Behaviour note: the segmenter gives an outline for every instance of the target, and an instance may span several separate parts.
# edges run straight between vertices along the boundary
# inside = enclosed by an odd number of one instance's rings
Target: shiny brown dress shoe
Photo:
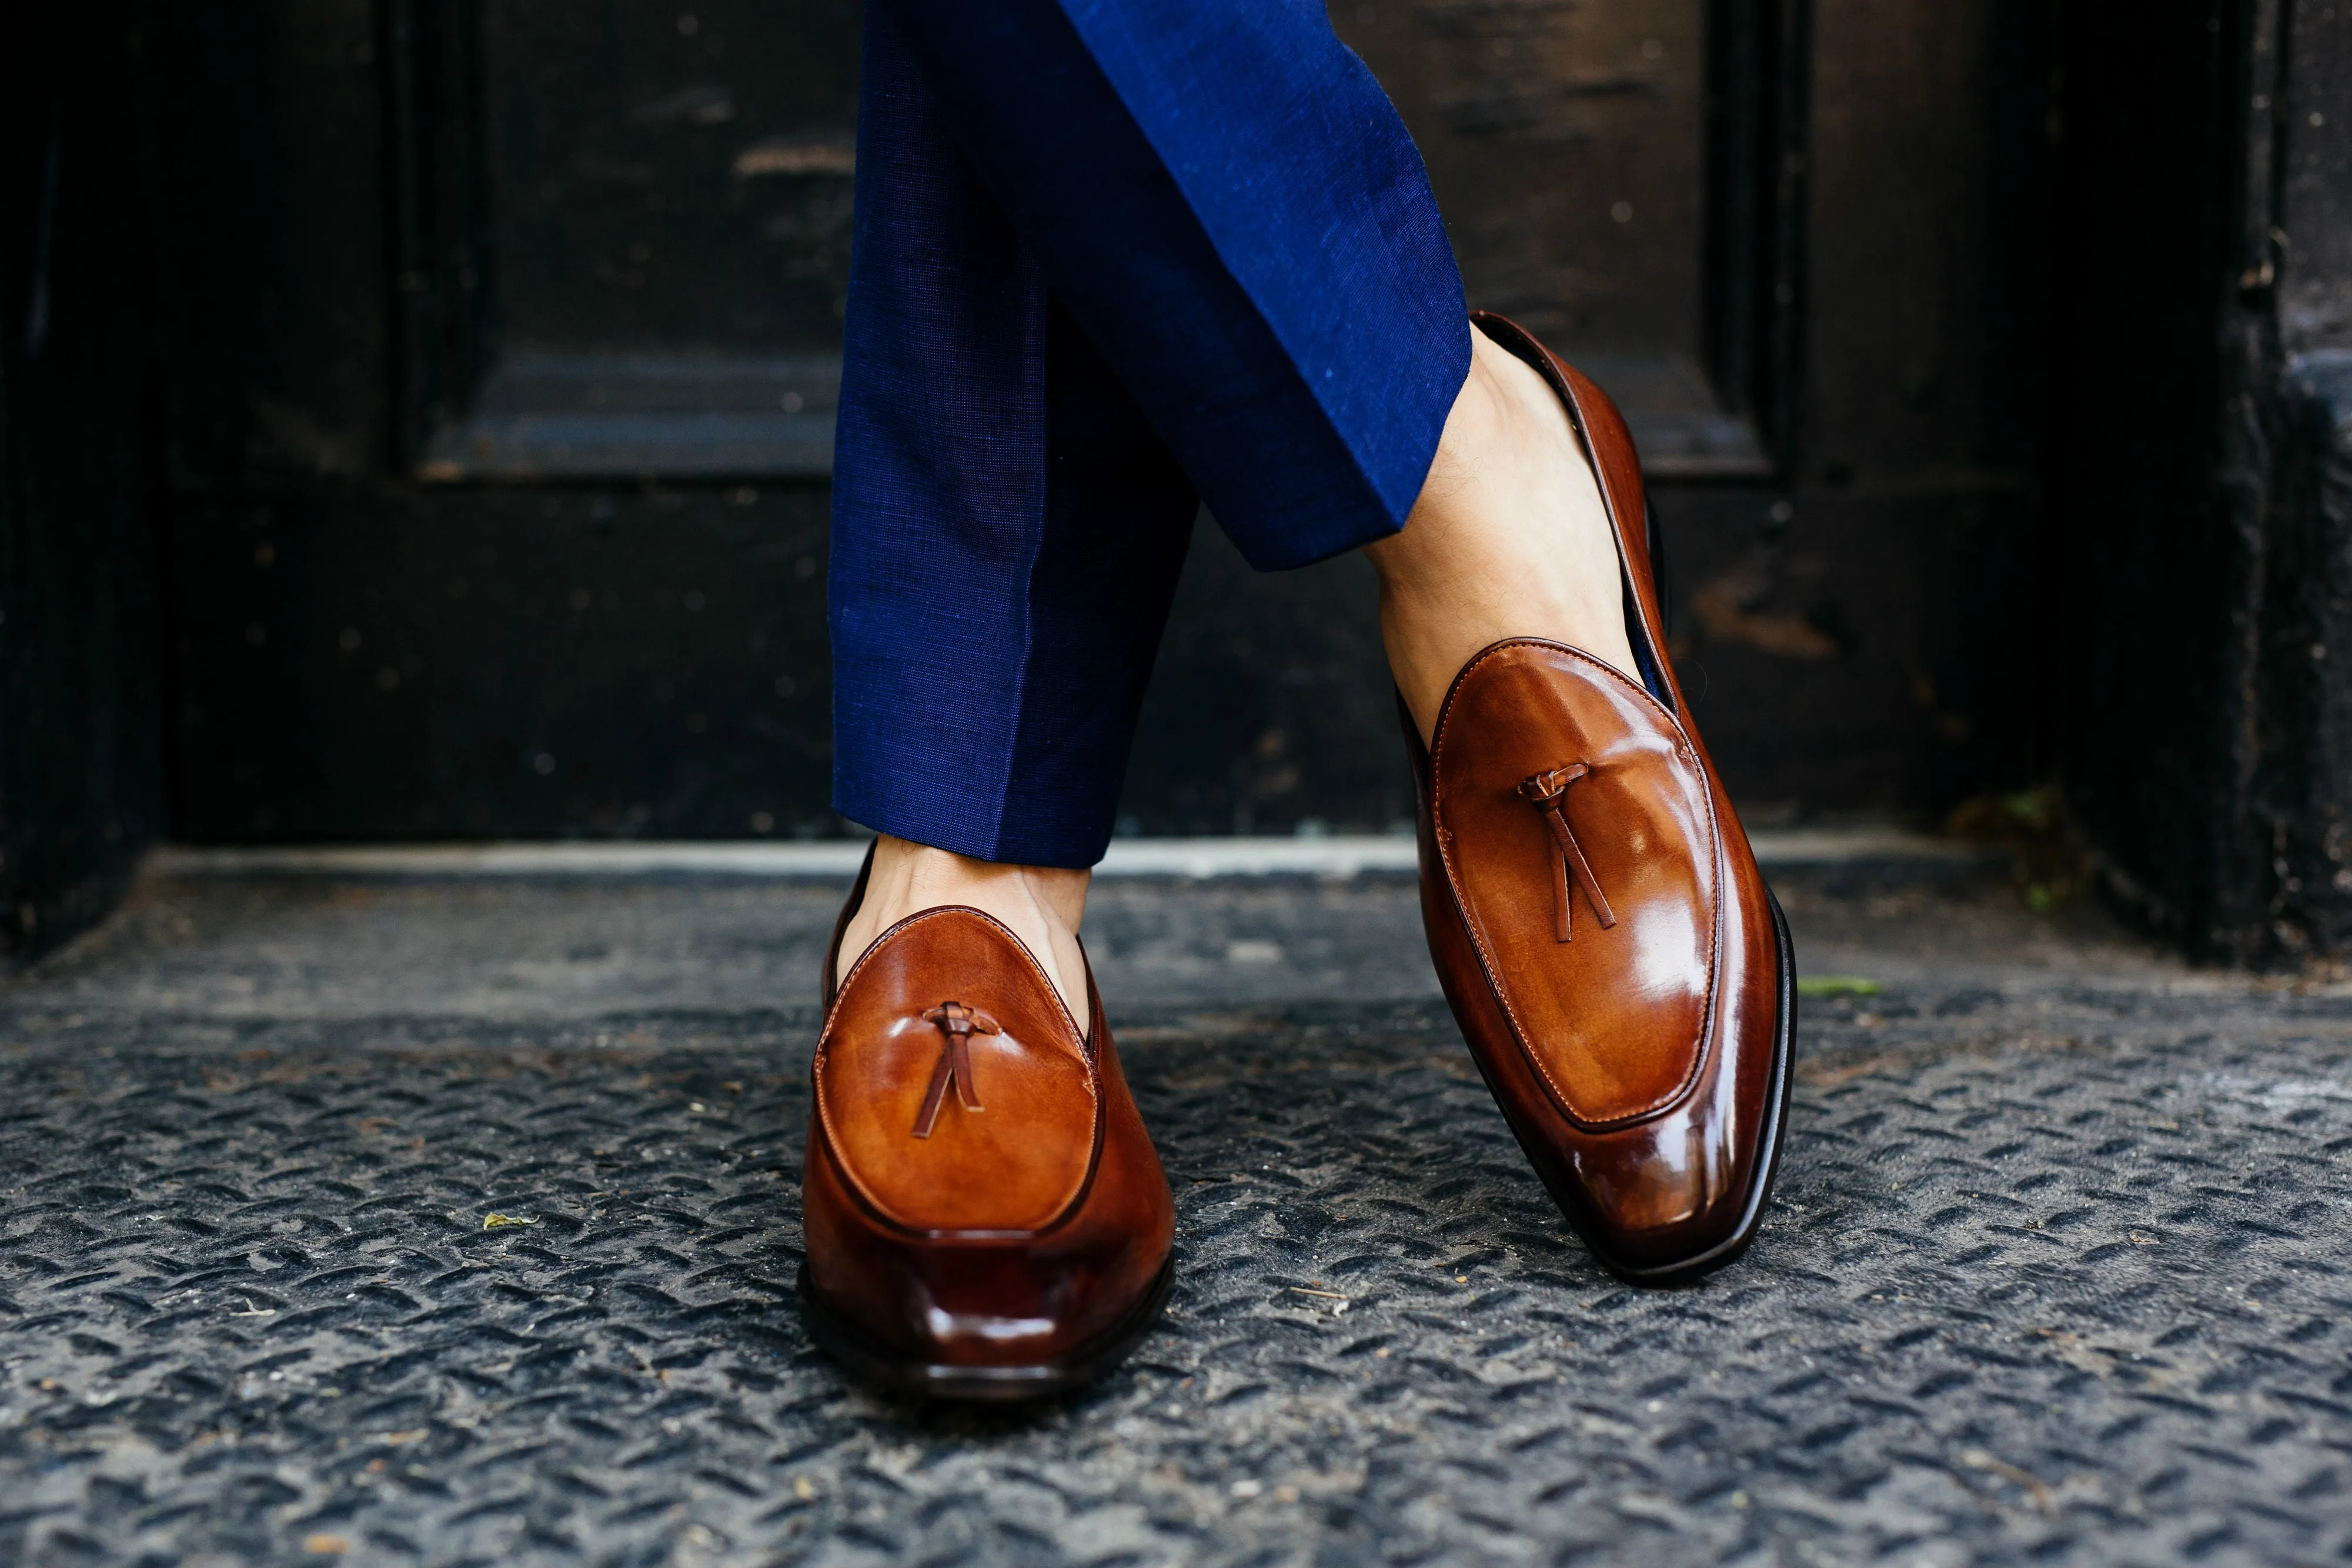
[[[835,988],[841,936],[865,893],[862,872],[826,954],[824,1022],[813,1065],[814,1108],[803,1169],[803,1316],[813,1338],[855,1375],[898,1391],[950,1398],[1003,1400],[1051,1396],[1093,1381],[1126,1356],[1156,1322],[1171,1278],[1173,1209],[1168,1183],[1125,1082],[1089,969],[1090,1035],[1084,1035],[1029,949],[992,916],[964,906],[928,909],[888,928]]]
[[[1761,1222],[1780,1149],[1792,1060],[1794,959],[1784,918],[1761,877],[1666,658],[1640,466],[1622,418],[1606,395],[1510,321],[1482,311],[1477,325],[1542,374],[1565,402],[1597,475],[1626,577],[1627,625],[1642,683],[1565,643],[1516,638],[1483,650],[1454,680],[1426,750],[1409,715],[1403,719],[1417,783],[1422,896],[1427,937],[1447,998],[1493,1093],[1544,1184],[1598,1259],[1622,1279],[1664,1283],[1720,1265],[1743,1251]]]

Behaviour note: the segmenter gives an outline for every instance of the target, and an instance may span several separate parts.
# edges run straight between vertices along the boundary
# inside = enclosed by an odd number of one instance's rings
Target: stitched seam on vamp
[[[1513,324],[1517,332],[1542,358],[1538,370],[1565,407],[1580,445],[1593,474],[1610,525],[1621,573],[1630,582],[1633,578],[1630,542],[1618,491],[1625,487],[1639,495],[1644,489],[1637,452],[1621,410],[1596,385],[1592,388],[1613,420],[1623,448],[1619,463],[1604,462],[1593,435],[1591,421],[1576,389],[1577,378],[1592,384],[1546,346]],[[1713,784],[1677,710],[1669,708],[1643,685],[1602,663],[1601,667],[1637,691],[1662,713],[1673,733],[1689,748],[1706,806],[1717,873],[1710,936],[1707,996],[1692,1070],[1674,1092],[1632,1115],[1604,1124],[1616,1126],[1658,1113],[1685,1096],[1698,1081],[1714,1046],[1715,1020],[1719,997],[1724,854],[1719,820],[1716,816]],[[1679,695],[1670,659],[1663,656],[1664,646],[1637,584],[1634,600],[1643,636],[1669,686]],[[1612,470],[1629,464],[1633,470],[1624,486],[1612,483]],[[1656,584],[1653,574],[1648,587],[1654,600]]]
[[[816,1050],[819,1055],[823,1054],[835,1031],[840,998],[846,995],[852,982],[886,943],[926,920],[950,915],[969,915],[982,920],[1003,935],[1026,964],[1057,1008],[1071,1034],[1081,1036],[1077,1058],[1088,1067],[1089,1092],[1094,1093],[1095,1065],[1066,1001],[1026,946],[999,920],[975,906],[953,904],[932,907],[907,917],[888,927],[872,942],[835,988],[835,1007],[826,1019]]]
[[[1703,767],[1697,763],[1695,747],[1692,759],[1706,810],[1715,874],[1709,897],[1710,906],[1707,995],[1703,1007],[1697,1050],[1687,1075],[1674,1090],[1639,1114],[1647,1116],[1667,1109],[1694,1091],[1715,1051],[1720,989],[1720,959],[1724,916],[1723,893],[1725,855],[1719,821],[1715,810],[1714,790]]]
[[[813,1058],[813,1084],[820,1123],[830,1143],[838,1149],[838,1136],[830,1114],[822,1079],[815,1076],[814,1067],[827,1055],[835,1030],[841,1002],[862,970],[887,941],[930,918],[955,914],[971,914],[1004,932],[1048,992],[1059,1004],[1059,995],[1033,956],[1003,925],[982,911],[965,905],[948,905],[919,912],[890,926],[868,946],[836,989],[834,1014],[827,1019]],[[1086,1066],[1088,1092],[1100,1112],[1096,1063],[1081,1050],[1079,1061]],[[1068,1014],[1066,1004],[1061,1004],[1064,1019],[1076,1033],[1075,1019]],[[845,1159],[838,1161],[845,1174],[858,1181]]]
[[[1467,896],[1451,850],[1452,834],[1443,822],[1444,776],[1438,763],[1446,739],[1445,726],[1456,695],[1481,665],[1516,647],[1539,647],[1564,652],[1636,691],[1664,716],[1674,736],[1687,742],[1672,715],[1643,688],[1635,685],[1612,666],[1570,645],[1536,638],[1509,639],[1487,650],[1458,674],[1440,714],[1431,758],[1433,823],[1455,905],[1462,914],[1490,991],[1506,1015],[1521,1054],[1549,1089],[1559,1107],[1573,1123],[1597,1130],[1619,1128],[1660,1113],[1690,1092],[1711,1052],[1719,971],[1721,836],[1706,777],[1693,747],[1692,756],[1706,810],[1717,885],[1710,898],[1714,918],[1710,923],[1707,998],[1704,1005],[1692,1066],[1676,1086],[1639,1108],[1618,1116],[1592,1119],[1580,1113],[1540,1052],[1529,1041],[1528,1030],[1498,977],[1498,968],[1475,905]]]
[[[1489,989],[1506,1015],[1521,1054],[1540,1077],[1563,1112],[1576,1121],[1570,1100],[1554,1078],[1549,1065],[1528,1042],[1528,1031],[1498,978],[1483,923],[1467,895],[1452,851],[1453,834],[1444,822],[1444,776],[1440,763],[1447,737],[1445,722],[1455,697],[1480,666],[1515,644],[1506,643],[1479,656],[1458,675],[1441,713],[1435,732],[1431,761],[1433,823],[1456,908],[1465,915],[1464,925],[1470,936]]]
[[[1081,1206],[1096,1173],[1103,1134],[1100,1095],[1096,1081],[1097,1070],[1091,1058],[1081,1050],[1080,1060],[1087,1069],[1086,1080],[1093,1110],[1095,1152],[1072,1197],[1049,1221],[1031,1231],[960,1232],[912,1225],[898,1217],[871,1189],[841,1152],[840,1135],[831,1114],[824,1081],[815,1069],[828,1052],[841,1005],[861,970],[886,942],[928,919],[963,913],[987,921],[1005,935],[1062,1009],[1064,1019],[1075,1034],[1076,1025],[1059,994],[1026,946],[994,917],[968,905],[947,905],[919,912],[886,929],[867,948],[836,988],[833,1016],[828,1017],[812,1061],[813,1094],[828,1155],[861,1201],[873,1213],[903,1231],[920,1236],[980,1235],[1041,1235],[1059,1225]]]
[[[1726,915],[1727,873],[1727,848],[1717,811],[1713,784],[1703,767],[1698,767],[1715,850],[1714,919],[1711,925],[1708,994],[1700,1051],[1694,1062],[1691,1074],[1677,1094],[1688,1092],[1703,1078],[1707,1063],[1717,1053],[1721,992],[1721,957]],[[1694,766],[1698,753],[1693,746]]]

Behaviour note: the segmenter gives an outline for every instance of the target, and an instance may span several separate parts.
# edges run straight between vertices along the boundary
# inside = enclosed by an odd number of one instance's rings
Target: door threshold
[[[360,878],[366,879],[699,877],[771,879],[840,879],[855,874],[866,849],[861,839],[780,842],[759,841],[521,841],[256,846],[163,846],[149,853],[145,874],[167,878]],[[1115,839],[1097,875],[1201,879],[1277,875],[1336,878],[1412,873],[1417,865],[1415,840],[1402,835],[1334,835],[1318,837],[1178,837]],[[1957,865],[2000,862],[2002,857],[1987,847],[1893,826],[1853,825],[1763,830],[1749,835],[1759,863],[1769,871],[1871,863]]]

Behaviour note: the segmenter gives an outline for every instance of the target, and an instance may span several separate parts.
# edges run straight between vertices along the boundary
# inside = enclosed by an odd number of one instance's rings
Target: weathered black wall
[[[2277,409],[2275,472],[2270,508],[2272,565],[2266,574],[2262,643],[2264,773],[2254,808],[2269,840],[2253,872],[2253,888],[2264,900],[2262,951],[2341,956],[2352,936],[2352,676],[2341,665],[2352,653],[2352,351],[2323,348],[2290,357]]]
[[[2274,310],[2279,366],[2273,487],[2268,521],[2279,563],[2266,574],[2265,666],[2271,673],[2273,745],[2281,755],[2261,808],[2269,820],[2271,936],[2282,950],[2341,956],[2352,933],[2352,5],[2296,4],[2284,31],[2284,89],[2273,122]]]
[[[32,7],[12,14],[0,54],[0,960],[27,956],[99,916],[121,892],[136,852],[162,831],[161,617],[146,311],[149,247],[142,219],[142,28],[127,6]]]
[[[2112,891],[2138,915],[2208,956],[2241,961],[2340,947],[2352,914],[2344,814],[2352,794],[2352,643],[2342,640],[2352,571],[2347,466],[2352,449],[2352,383],[2341,359],[2352,341],[2352,7],[2304,0],[2221,0],[2165,13],[2069,6],[2057,355],[2063,372],[2053,434],[2054,544],[2043,586],[2061,693],[2053,744]]]

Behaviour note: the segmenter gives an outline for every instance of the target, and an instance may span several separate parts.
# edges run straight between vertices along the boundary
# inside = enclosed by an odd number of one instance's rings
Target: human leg
[[[1394,533],[1412,508],[1470,364],[1471,342],[1459,279],[1417,151],[1380,87],[1332,32],[1320,0],[1204,0],[1181,5],[1124,0],[885,0],[928,76],[961,146],[1064,300],[1248,560],[1264,570],[1302,565]]]
[[[1612,410],[1506,322],[1488,328],[1507,354],[1472,340],[1419,164],[1391,111],[1307,0],[1175,8],[1104,0],[1013,0],[981,8],[929,0],[886,2],[963,153],[1077,329],[1255,564],[1281,567],[1368,545],[1382,577],[1384,629],[1409,709],[1423,792],[1424,911],[1449,996],[1538,1168],[1613,1266],[1643,1278],[1703,1266],[1744,1243],[1769,1178],[1787,1061],[1787,951],[1727,800],[1690,732],[1653,624],[1629,627],[1622,607],[1649,594],[1638,472],[1595,473],[1632,460]],[[991,687],[1015,667],[1001,647],[975,644]],[[1572,886],[1592,904],[1584,941],[1571,953]],[[1032,904],[1051,911],[1052,890],[1023,882]]]
[[[1460,290],[1417,157],[1381,90],[1331,35],[1320,7],[1288,3],[1176,9],[1090,0],[971,7],[937,0],[894,0],[976,165],[1194,477],[1221,522],[1255,565],[1283,567],[1362,544],[1381,575],[1384,630],[1401,687],[1426,733],[1445,685],[1472,652],[1506,634],[1558,635],[1630,668],[1608,528],[1587,464],[1557,400],[1527,365],[1477,334],[1463,334]]]
[[[836,661],[836,808],[882,831],[867,894],[842,945],[845,967],[898,918],[948,902],[987,909],[1034,947],[1075,1011],[1085,1012],[1076,940],[1085,873],[1106,842],[1132,724],[1190,521],[1189,473],[1242,548],[1261,566],[1294,565],[1392,533],[1415,503],[1450,407],[1497,378],[1472,377],[1460,287],[1412,143],[1380,91],[1313,7],[1206,5],[1152,17],[1145,7],[1022,2],[987,8],[887,0],[871,7],[831,596]]]
[[[860,126],[860,175],[838,453],[829,609],[835,663],[835,809],[881,833],[866,894],[845,933],[838,963],[845,970],[883,930],[923,908],[975,906],[1004,923],[1035,955],[1084,1030],[1088,1004],[1076,938],[1088,873],[1107,840],[1136,714],[1197,507],[1190,486],[1134,401],[1052,293],[1034,252],[1012,227],[950,131],[944,110],[888,5],[869,7]]]
[[[1624,619],[1616,550],[1597,483],[1560,401],[1532,368],[1481,332],[1476,339],[1473,369],[1451,412],[1427,481],[1404,529],[1364,549],[1380,575],[1382,635],[1399,690],[1425,744],[1433,733],[1440,705],[1455,675],[1481,649],[1509,637],[1538,636],[1582,648],[1638,680]]]

